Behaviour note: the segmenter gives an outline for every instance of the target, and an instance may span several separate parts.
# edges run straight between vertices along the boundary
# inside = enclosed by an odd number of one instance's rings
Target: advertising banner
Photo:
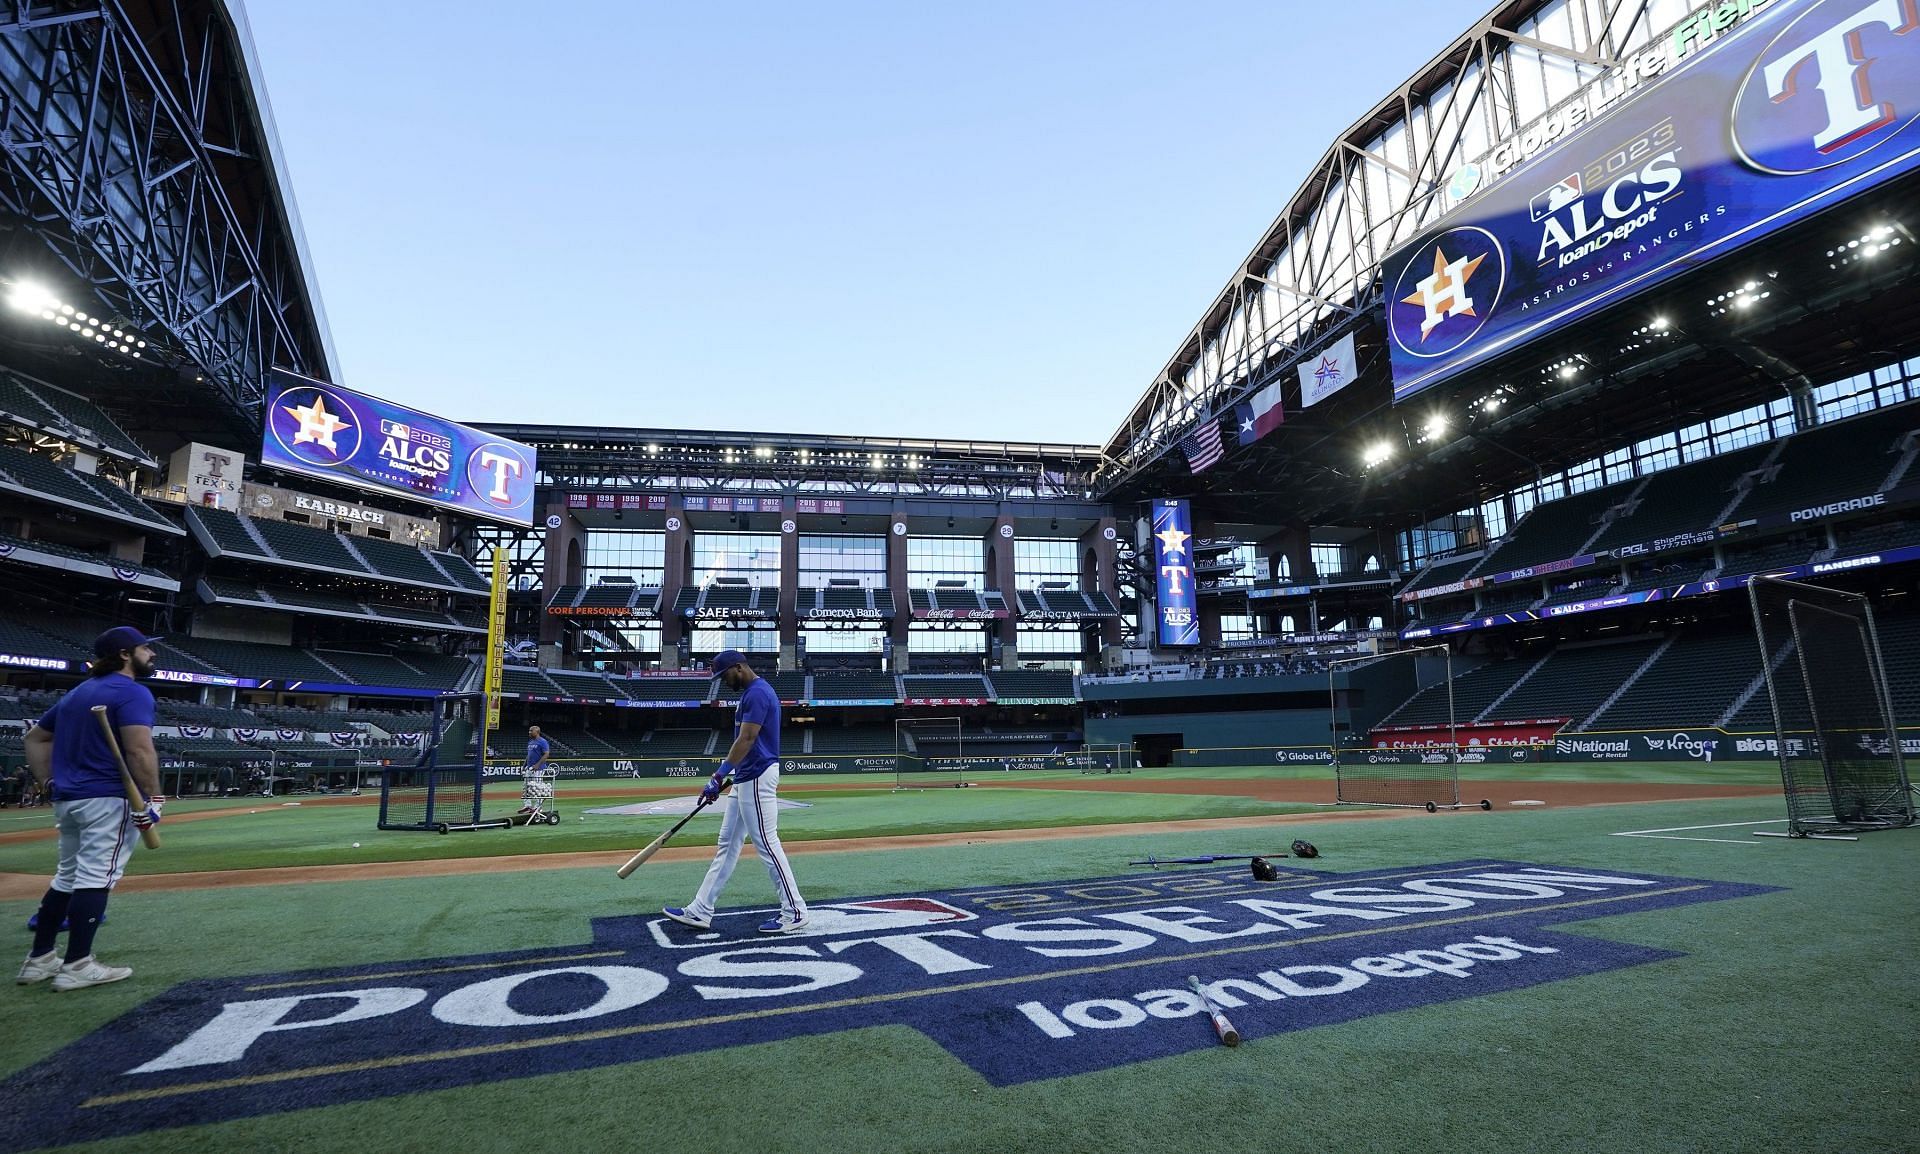
[[[1493,722],[1460,725],[1451,729],[1453,743],[1466,749],[1548,745],[1568,722],[1567,718]],[[1375,749],[1416,749],[1449,742],[1449,727],[1445,725],[1379,727],[1370,734]]]
[[[1155,499],[1153,503],[1153,534],[1156,540],[1156,578],[1157,640],[1160,647],[1194,647],[1200,645],[1199,620],[1191,550],[1192,526],[1190,504],[1184,500]]]
[[[1913,35],[1913,6],[1903,0],[1821,0],[1757,10],[1562,143],[1535,158],[1387,259],[1383,271],[1396,402],[1581,317],[1714,260],[1920,165],[1920,37]]]
[[[261,458],[264,465],[524,526],[532,523],[536,454],[531,447],[353,390],[276,370],[263,436]]]

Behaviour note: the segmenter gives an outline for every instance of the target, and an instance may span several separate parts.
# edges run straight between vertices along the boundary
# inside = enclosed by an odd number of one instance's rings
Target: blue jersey
[[[156,717],[152,692],[124,674],[117,673],[91,678],[65,695],[36,724],[53,734],[52,779],[54,801],[126,796],[116,762],[91,708],[106,705],[108,718],[116,732],[124,726],[153,726]]]
[[[548,755],[550,748],[550,743],[542,737],[530,740],[527,746],[525,767],[532,767],[541,763]]]
[[[779,760],[780,726],[781,708],[777,693],[765,678],[756,678],[743,693],[737,709],[735,737],[739,736],[737,725],[757,722],[761,727],[747,755],[733,770],[736,783],[752,781],[759,777],[769,765]]]

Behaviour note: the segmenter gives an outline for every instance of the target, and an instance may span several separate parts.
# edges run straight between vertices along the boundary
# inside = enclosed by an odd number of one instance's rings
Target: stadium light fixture
[[[1670,321],[1664,316],[1657,316],[1652,319],[1649,326],[1652,331],[1661,332],[1665,332],[1669,327]]]
[[[1365,451],[1363,457],[1363,464],[1368,468],[1374,468],[1390,460],[1394,454],[1393,446],[1389,442],[1382,440],[1370,445]]]
[[[1445,414],[1436,412],[1429,417],[1424,428],[1424,440],[1430,441],[1435,440],[1444,435],[1448,426],[1448,419]]]
[[[9,303],[20,312],[44,314],[59,307],[59,303],[49,291],[39,284],[29,281],[15,282],[9,297]]]
[[[755,448],[755,456],[760,459],[770,459],[773,455],[773,449],[769,446],[762,445]]]

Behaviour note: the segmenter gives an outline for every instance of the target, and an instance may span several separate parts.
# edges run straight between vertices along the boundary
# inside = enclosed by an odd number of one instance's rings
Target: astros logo
[[[1448,355],[1469,342],[1479,333],[1500,301],[1506,282],[1505,254],[1498,241],[1483,228],[1467,226],[1454,228],[1424,245],[1399,275],[1388,304],[1390,330],[1397,345],[1410,355],[1429,358]]]
[[[1758,55],[1736,95],[1731,114],[1731,137],[1739,157],[1754,169],[1774,175],[1803,174],[1849,162],[1908,132],[1920,112],[1920,0],[1830,0],[1814,5],[1788,23]]]
[[[294,457],[315,464],[331,465],[351,459],[360,447],[363,421],[351,406],[335,393],[308,384],[288,388],[275,397],[269,407],[268,421],[274,436],[285,450]]]

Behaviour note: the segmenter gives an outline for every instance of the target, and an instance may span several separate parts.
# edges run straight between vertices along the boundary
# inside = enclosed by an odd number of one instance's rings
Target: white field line
[[[1642,837],[1652,839],[1746,845],[1760,844],[1741,839],[1733,839],[1698,837],[1676,837],[1670,835],[1695,830],[1718,829],[1769,824],[1784,824],[1788,819],[1767,819],[1758,821],[1737,822],[1616,832],[1610,836]]]

